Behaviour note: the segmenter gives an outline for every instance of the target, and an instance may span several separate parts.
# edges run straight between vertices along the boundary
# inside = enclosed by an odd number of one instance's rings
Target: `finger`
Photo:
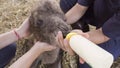
[[[60,45],[60,46],[64,51],[65,49],[64,44],[63,39],[64,41],[62,33],[60,30],[58,33],[58,41]]]
[[[58,33],[55,38],[57,43],[60,44],[59,42]],[[59,44],[58,46],[60,47]]]
[[[64,39],[64,42],[65,48],[69,55],[74,55],[74,53],[72,49],[69,44],[69,43],[67,39]]]
[[[64,47],[67,52],[68,50],[70,47],[69,48],[69,44],[67,40],[68,39],[64,39]]]
[[[82,58],[79,58],[79,62],[82,64],[86,63],[85,62]]]
[[[57,35],[56,38],[56,42],[57,42],[59,47],[62,48],[61,44],[59,40],[59,35]]]

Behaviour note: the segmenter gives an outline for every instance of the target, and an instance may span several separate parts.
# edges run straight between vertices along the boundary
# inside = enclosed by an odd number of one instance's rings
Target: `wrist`
[[[19,35],[20,39],[25,37],[23,32],[19,29],[15,29],[16,33]]]
[[[39,51],[41,50],[38,50],[36,46],[34,46],[26,53],[28,54],[33,58],[31,59],[35,59],[34,60],[41,54],[43,53]]]
[[[43,50],[37,45],[33,45],[33,47],[29,50],[36,53],[38,54],[38,55],[44,52],[45,51],[41,51]]]
[[[15,29],[13,30],[14,34],[18,40],[22,38],[21,37],[19,33],[18,34],[17,29]]]

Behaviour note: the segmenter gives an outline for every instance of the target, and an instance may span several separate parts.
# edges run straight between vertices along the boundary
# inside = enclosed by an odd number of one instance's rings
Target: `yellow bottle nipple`
[[[67,34],[66,39],[69,40],[70,40],[71,37],[75,35],[79,35],[76,33],[70,32],[72,33]]]

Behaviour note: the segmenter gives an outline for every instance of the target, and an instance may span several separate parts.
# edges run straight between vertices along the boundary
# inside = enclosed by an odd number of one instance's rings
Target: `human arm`
[[[90,5],[95,2],[93,1],[95,0],[77,0],[77,3],[65,14],[67,22],[67,24],[72,24],[79,20],[85,13]]]
[[[71,32],[77,33],[78,34],[86,38],[96,44],[104,43],[105,42],[109,40],[110,38],[103,34],[102,29],[101,28],[96,30],[92,30],[88,32],[85,33],[81,31],[83,30],[72,30]],[[59,33],[58,31],[57,39],[60,45],[61,45],[61,49],[62,48],[65,50],[69,49],[67,50],[70,51],[69,48],[71,47],[67,47],[70,45],[69,44],[67,39],[63,39],[63,36],[61,30]],[[71,52],[70,54],[72,55]]]
[[[74,6],[64,15],[66,16],[66,20],[67,24],[72,24],[79,20],[84,14],[86,11],[88,7],[80,5],[81,4],[76,3],[75,6]]]
[[[14,63],[8,68],[30,68],[31,65],[36,58],[44,52],[46,51],[50,51],[56,48],[57,47],[54,47],[46,43],[42,42],[37,42],[37,44],[36,42],[34,46],[33,44],[33,47],[25,54],[21,57]]]
[[[76,33],[82,36],[95,43],[99,44],[109,40],[109,38],[102,33],[101,29],[97,29],[99,30],[94,30],[87,33],[84,33],[80,30],[73,30],[72,32]],[[72,49],[69,44],[69,41],[67,39],[63,39],[62,33],[60,31],[57,36],[60,46],[64,51],[68,52],[68,54],[72,56],[75,55],[74,51]],[[80,60],[79,59],[80,63],[82,63],[83,65],[84,61],[82,58],[81,58],[79,58]]]
[[[86,38],[96,44],[100,44],[105,42],[109,40],[110,38],[105,35],[104,34],[102,30],[102,28],[96,30],[92,30],[88,32],[87,32],[89,36],[89,38]]]
[[[120,12],[116,13],[110,18],[105,22],[105,24],[103,24],[103,26],[100,29],[97,29],[97,30],[91,30],[91,31],[87,32],[88,35],[90,36],[87,39],[97,44],[100,44],[103,43],[109,40],[109,39],[117,39],[118,38],[119,39],[120,38],[120,32],[119,29],[120,29]],[[80,34],[80,35],[83,34],[83,32],[81,33],[81,31],[76,31],[77,33]],[[69,49],[70,50],[70,49]],[[70,51],[69,52],[70,52]]]
[[[115,39],[120,37],[120,11],[119,9],[116,13],[115,12],[113,16],[112,16],[105,22],[101,28],[96,30],[90,31],[88,33],[90,36],[89,40],[90,40],[95,43],[98,44],[103,43],[109,40],[110,39]],[[92,38],[91,39],[91,37],[92,37]],[[95,39],[95,37],[96,37],[96,38]]]
[[[103,43],[109,40],[110,39],[115,39],[120,37],[120,30],[119,32],[120,28],[120,10],[117,11],[119,12],[117,12],[112,16],[110,17],[112,18],[110,18],[104,23],[102,27],[96,30],[92,30],[88,32],[87,33],[89,37],[87,39],[97,44]],[[80,30],[73,30],[73,32],[76,32],[81,35],[82,33],[82,35],[86,34],[84,33]],[[57,35],[60,37],[63,37],[59,35],[61,34],[59,34]],[[60,40],[61,38],[58,39]],[[64,44],[63,42],[62,44]]]
[[[94,30],[92,30],[88,32],[84,33],[80,30],[73,30],[72,32],[78,33],[79,34],[85,37],[86,38],[84,35],[85,34],[89,35],[88,36],[87,39],[91,41],[96,44],[104,43],[105,42],[109,40],[110,38],[103,34],[102,29],[101,27],[100,29]]]
[[[18,38],[13,30],[12,31],[1,34],[0,35],[0,49],[1,49],[14,42],[18,40]],[[19,28],[15,29],[15,30],[20,37],[21,38],[25,37],[30,33],[28,32],[29,24],[28,19],[26,19]]]

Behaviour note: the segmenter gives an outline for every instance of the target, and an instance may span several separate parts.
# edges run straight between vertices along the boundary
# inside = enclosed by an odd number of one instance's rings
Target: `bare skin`
[[[15,34],[13,30],[12,31],[4,33],[0,35],[0,49],[1,49],[14,42],[18,40],[18,39]],[[15,31],[19,34],[20,38],[27,37],[29,34],[28,30],[29,26],[29,23],[27,18],[19,28],[15,29]]]
[[[81,35],[91,41],[95,43],[96,44],[104,43],[105,42],[109,40],[109,38],[102,33],[101,29],[97,29],[99,30],[90,31],[86,33],[85,33],[80,30],[75,30],[71,31],[74,32],[80,35]],[[61,48],[69,53],[69,55],[74,55],[75,54],[73,50],[71,48],[69,44],[67,39],[63,39],[63,37],[62,32],[58,32],[57,38]],[[80,63],[82,63],[83,65],[84,62],[82,58],[80,58]]]
[[[67,24],[73,24],[74,23],[82,17],[88,8],[88,7],[83,6],[78,4],[77,2],[76,5],[72,8],[65,14],[67,21],[66,20]]]
[[[46,43],[42,42],[36,42],[32,48],[25,54],[14,63],[8,68],[17,68],[15,67],[20,68],[29,68],[35,59],[44,52],[46,51],[50,51],[54,49],[56,49],[56,47],[54,47]],[[18,40],[20,40],[18,38],[15,34],[13,30],[12,31],[4,33],[0,35],[0,49],[1,49],[14,42]],[[16,29],[15,30],[20,37],[20,39],[25,38],[26,37],[30,35],[29,30],[28,32],[29,27],[29,23],[27,18],[20,27]],[[29,59],[29,63],[28,61]]]
[[[99,29],[90,31],[85,33],[80,30],[73,30],[72,32],[78,33],[79,34],[83,36],[89,40],[95,43],[96,44],[104,43],[105,42],[109,40],[109,38],[103,34],[102,29],[102,28]],[[73,24],[74,23],[82,17],[88,8],[87,6],[83,6],[77,3],[76,4],[76,5],[66,13],[67,23],[68,24]],[[68,41],[69,40],[63,39],[62,32],[58,32],[57,39],[59,43],[61,48],[66,51],[71,55],[74,55],[74,53],[70,47]],[[83,63],[84,63],[83,59],[81,58],[80,57],[80,62]]]
[[[16,61],[16,62],[12,64],[9,68],[30,68],[31,64],[33,63],[36,58],[44,52],[46,51],[50,51],[56,48],[57,47],[54,47],[46,43],[42,42],[36,42],[30,50]]]

